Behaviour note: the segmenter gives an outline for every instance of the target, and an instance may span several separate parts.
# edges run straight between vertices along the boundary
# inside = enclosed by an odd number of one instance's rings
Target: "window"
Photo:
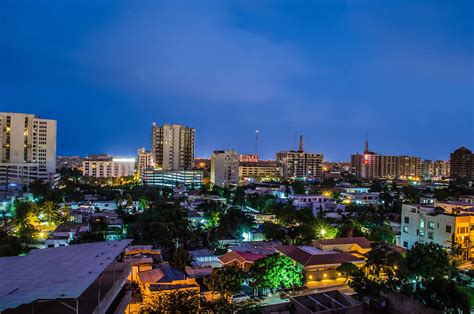
[[[408,226],[403,226],[403,231],[404,233],[408,233]]]
[[[420,230],[419,232],[419,236],[422,237],[424,237],[424,230]]]
[[[409,222],[409,218],[410,217],[406,216],[404,218],[404,223],[408,224]]]
[[[434,233],[432,232],[428,232],[428,239],[429,239],[433,240],[434,238]]]
[[[424,228],[425,227],[425,223],[424,219],[420,219],[419,222],[419,226],[420,228]]]
[[[430,229],[434,229],[435,227],[435,223],[433,221],[429,221],[428,228]]]
[[[451,226],[450,225],[446,225],[446,231],[447,233],[451,233],[452,231]]]
[[[403,247],[408,248],[408,242],[406,241],[403,242]]]

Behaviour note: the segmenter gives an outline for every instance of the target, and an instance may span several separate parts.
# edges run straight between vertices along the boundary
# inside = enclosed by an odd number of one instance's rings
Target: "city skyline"
[[[137,148],[151,146],[150,126],[153,122],[182,124],[196,129],[196,157],[209,157],[214,149],[235,149],[241,153],[255,153],[255,129],[259,130],[259,154],[264,158],[274,158],[277,151],[297,148],[297,135],[304,134],[306,152],[324,153],[326,160],[348,161],[351,153],[362,152],[367,130],[372,150],[387,155],[410,155],[433,160],[449,158],[449,153],[462,146],[473,149],[474,53],[472,19],[474,10],[472,2],[442,3],[365,3],[320,2],[297,7],[288,2],[245,5],[237,2],[223,4],[219,2],[178,4],[165,2],[134,5],[126,2],[85,1],[63,6],[33,2],[26,6],[15,2],[2,3],[6,26],[0,32],[7,44],[2,46],[0,85],[3,111],[32,113],[58,121],[58,155],[84,155],[103,152],[115,155],[134,156]]]

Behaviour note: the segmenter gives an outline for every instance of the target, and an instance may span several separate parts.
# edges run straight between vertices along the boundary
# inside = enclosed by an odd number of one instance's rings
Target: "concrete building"
[[[303,151],[303,139],[300,134],[300,142],[298,151],[284,151],[276,153],[276,158],[280,166],[281,177],[288,179],[311,179],[322,180],[323,176],[323,154],[315,153],[308,153]]]
[[[6,187],[13,184],[27,185],[37,179],[53,182],[56,171],[56,132],[57,124],[56,120],[43,119],[33,114],[14,113],[0,112],[0,187]]]
[[[450,166],[449,161],[439,160],[434,161],[430,160],[423,160],[421,164],[421,174],[424,179],[437,179],[448,178],[450,175]]]
[[[151,151],[147,151],[143,148],[139,148],[137,152],[137,175],[140,176],[140,175],[143,170],[143,169],[153,167],[153,162],[152,153]]]
[[[450,177],[454,179],[459,178],[469,180],[474,180],[474,154],[470,150],[465,147],[461,147],[450,154]]]
[[[239,175],[240,181],[255,181],[259,182],[263,180],[269,180],[281,177],[280,176],[280,168],[276,161],[267,162],[269,161],[261,161],[259,162],[240,162],[239,171]]]
[[[366,179],[389,178],[397,178],[405,180],[419,180],[421,173],[421,163],[419,157],[409,156],[392,156],[382,155],[368,150],[368,142],[366,142],[364,153],[351,155],[351,168],[356,176]]]
[[[239,183],[239,155],[237,151],[233,150],[217,150],[212,153],[211,159],[211,170],[210,179],[211,183],[220,187],[228,187]]]
[[[165,124],[161,126],[153,124],[152,129],[152,157],[156,167],[165,170],[182,170],[193,169],[194,165],[195,129],[181,125],[173,124]]]
[[[452,247],[453,243],[461,244],[463,251],[463,259],[467,260],[472,257],[474,252],[469,240],[473,238],[474,234],[474,214],[472,207],[466,206],[462,208],[458,206],[457,210],[453,210],[454,207],[448,206],[440,210],[440,204],[436,203],[435,206],[416,205],[402,204],[401,230],[400,245],[410,250],[416,242],[426,243],[431,242],[436,243],[448,249]]]
[[[99,156],[101,157],[88,158],[83,160],[82,167],[83,176],[86,176],[100,178],[113,178],[126,177],[133,176],[135,172],[135,158],[115,158],[107,156]]]
[[[197,189],[201,188],[203,181],[203,170],[163,170],[155,168],[145,168],[141,174],[141,178],[144,184],[154,186],[168,187],[173,188],[179,186],[183,186],[190,189]]]

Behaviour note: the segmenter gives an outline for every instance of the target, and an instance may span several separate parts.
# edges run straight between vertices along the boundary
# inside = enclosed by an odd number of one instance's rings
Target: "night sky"
[[[58,120],[58,155],[83,155],[102,152],[134,157],[137,147],[150,147],[152,123],[178,123],[196,128],[196,156],[208,157],[213,149],[235,148],[242,153],[254,153],[256,128],[260,130],[259,146],[262,157],[274,158],[276,151],[296,148],[296,136],[301,132],[305,135],[305,150],[324,153],[327,160],[349,160],[349,154],[362,151],[365,135],[368,130],[371,149],[380,153],[416,155],[428,159],[448,159],[451,151],[462,145],[474,150],[474,1],[310,1],[188,1],[154,1],[68,0],[56,1],[42,0],[24,1],[0,0],[0,111],[27,112]]]

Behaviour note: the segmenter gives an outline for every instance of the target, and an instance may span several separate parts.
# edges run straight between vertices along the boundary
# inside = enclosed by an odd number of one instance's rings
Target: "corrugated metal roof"
[[[91,243],[44,249],[31,251],[29,255],[25,256],[4,257],[0,258],[0,311],[24,304],[28,304],[39,299],[76,299],[85,291],[125,248],[132,240],[115,241]]]

